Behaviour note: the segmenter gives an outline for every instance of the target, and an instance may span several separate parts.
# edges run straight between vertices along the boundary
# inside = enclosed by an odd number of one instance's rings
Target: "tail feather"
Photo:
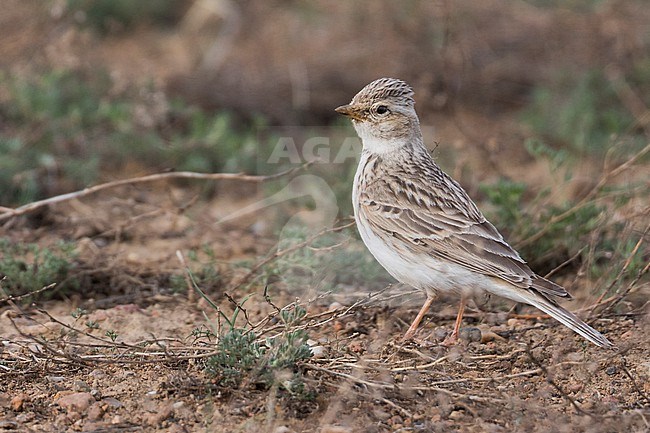
[[[565,288],[547,279],[540,276],[535,275],[532,281],[532,287],[546,295],[571,299],[572,297],[566,290]]]
[[[575,315],[542,295],[531,291],[531,295],[526,297],[526,302],[536,307],[546,313],[591,342],[603,348],[616,348],[605,336],[587,324]]]

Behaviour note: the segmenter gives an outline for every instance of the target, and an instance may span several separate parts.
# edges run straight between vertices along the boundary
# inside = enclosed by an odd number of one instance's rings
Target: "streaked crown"
[[[357,105],[371,105],[377,102],[389,99],[394,103],[402,105],[413,105],[414,101],[413,97],[414,93],[411,87],[406,83],[398,79],[390,78],[380,78],[366,85],[352,100],[352,104]]]

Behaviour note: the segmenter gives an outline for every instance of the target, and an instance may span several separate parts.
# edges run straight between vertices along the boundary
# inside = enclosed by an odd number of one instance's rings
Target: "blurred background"
[[[504,232],[541,271],[549,271],[577,254],[592,254],[579,263],[603,263],[615,256],[626,257],[644,232],[648,210],[648,156],[641,151],[648,143],[650,88],[650,13],[646,0],[392,1],[355,1],[103,0],[4,0],[0,18],[0,206],[11,207],[105,181],[167,170],[213,172],[274,173],[305,161],[300,151],[308,137],[323,137],[332,157],[340,150],[344,139],[356,136],[346,119],[339,119],[332,109],[349,101],[365,84],[384,75],[404,79],[416,89],[416,103],[428,143],[439,163],[463,185]],[[325,180],[335,197],[334,215],[350,216],[350,188],[356,162],[352,157],[334,164],[310,167],[310,173]],[[259,191],[233,184],[201,186],[200,196],[216,207],[235,211],[246,196],[259,197]],[[292,139],[301,157],[267,165],[280,141]],[[94,222],[88,228],[67,233],[64,237],[76,239],[111,232],[110,221]],[[279,230],[286,218],[281,223],[256,225],[253,218],[248,229],[254,236]],[[158,204],[163,199],[140,190],[136,201]],[[49,214],[33,216],[36,227],[58,220]],[[101,214],[95,202],[83,221]],[[606,175],[627,160],[629,169]],[[313,204],[298,201],[288,213]],[[285,190],[279,186],[262,194],[268,196]],[[226,215],[214,210],[212,221]]]
[[[314,431],[317,425],[338,424],[318,431],[375,431],[557,431],[647,431],[650,270],[650,4],[649,0],[0,0],[0,337],[0,424],[23,431],[132,431],[142,424],[168,431]],[[422,304],[422,293],[397,285],[366,250],[354,227],[350,194],[361,145],[349,121],[333,112],[371,81],[388,75],[411,83],[427,146],[443,169],[459,181],[486,215],[538,273],[566,286],[576,300],[565,306],[589,319],[621,348],[619,355],[591,349],[563,328],[494,297],[484,313],[467,312],[463,324],[481,326],[479,341],[448,351],[436,346],[453,326],[458,299],[440,299],[421,326],[422,345],[404,345],[400,338]],[[105,182],[176,171],[272,174],[299,167],[316,155],[322,160],[265,183],[179,179],[125,184],[14,216],[15,207]],[[74,391],[91,391],[83,410],[64,400]]]
[[[95,180],[102,168],[118,169],[132,163],[179,169],[183,167],[210,170],[252,168],[232,158],[256,157],[244,133],[260,126],[325,126],[337,121],[333,108],[347,101],[365,84],[381,76],[399,77],[413,85],[423,125],[436,125],[436,141],[445,147],[469,145],[467,151],[500,166],[503,158],[520,162],[525,140],[535,140],[553,149],[596,158],[607,152],[613,137],[631,152],[643,145],[648,124],[647,107],[650,91],[650,11],[644,0],[421,1],[309,1],[150,0],[138,2],[126,0],[7,0],[0,15],[1,118],[3,159],[0,177],[4,205],[25,201]],[[239,142],[210,149],[215,120],[227,131],[237,131]],[[53,177],[63,171],[69,180],[61,187]]]

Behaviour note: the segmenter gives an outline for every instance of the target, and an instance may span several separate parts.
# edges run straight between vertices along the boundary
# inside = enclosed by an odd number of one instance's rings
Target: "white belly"
[[[448,262],[444,262],[427,255],[412,257],[404,257],[395,250],[391,245],[387,244],[356,218],[359,231],[362,239],[368,249],[375,258],[394,278],[403,283],[425,291],[430,294],[437,292],[450,292],[458,295],[473,296],[485,289],[492,284],[492,279],[480,274],[469,271],[461,266]]]
[[[358,189],[362,169],[364,165],[364,154],[355,177],[355,181],[353,189],[353,205],[356,224],[362,239],[368,249],[375,258],[394,278],[403,283],[424,291],[431,295],[437,292],[448,292],[468,297],[473,297],[486,291],[515,300],[512,292],[505,283],[493,278],[471,271],[464,267],[447,261],[440,260],[431,255],[425,253],[415,256],[399,254],[397,248],[390,244],[391,237],[385,241],[373,232],[360,214],[359,209],[359,193]]]

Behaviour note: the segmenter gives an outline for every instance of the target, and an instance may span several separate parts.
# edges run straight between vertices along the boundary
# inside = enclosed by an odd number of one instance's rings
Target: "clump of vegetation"
[[[205,244],[199,249],[190,249],[187,254],[188,262],[187,264],[190,268],[195,283],[206,291],[213,290],[222,284],[222,276],[219,271],[219,265],[214,250],[210,245]],[[170,285],[173,292],[183,292],[187,290],[187,280],[184,274],[178,274],[170,276]]]
[[[553,202],[547,189],[543,190],[535,195],[530,187],[524,184],[505,180],[481,188],[491,206],[486,208],[487,216],[501,227],[509,241],[536,270],[543,274],[571,261],[571,267],[582,269],[601,289],[601,293],[620,293],[632,281],[640,277],[649,258],[647,249],[639,248],[640,243],[645,235],[642,231],[647,222],[640,220],[627,204],[632,200],[648,201],[648,191],[642,184],[607,182],[604,176],[598,185],[584,197],[567,199],[560,203]],[[558,173],[564,172],[567,181],[571,180],[571,158],[567,158],[565,151],[555,151],[539,143],[528,148],[535,157],[546,159],[551,169]],[[647,153],[647,148],[629,158],[639,160]],[[621,220],[620,215],[630,213],[630,217]]]
[[[311,357],[311,350],[307,343],[308,335],[305,330],[296,327],[297,323],[306,315],[306,310],[298,305],[291,308],[281,310],[279,316],[284,327],[282,332],[274,336],[261,340],[253,330],[236,327],[233,323],[229,323],[230,327],[224,335],[219,338],[215,355],[210,357],[206,362],[206,369],[208,373],[217,377],[220,384],[227,386],[240,386],[244,381],[267,388],[275,384],[292,394],[300,394],[304,396],[305,387],[299,367],[299,363]]]
[[[63,291],[76,288],[79,281],[70,273],[73,269],[76,256],[74,244],[61,242],[50,247],[42,247],[36,244],[15,243],[6,238],[0,238],[0,279],[4,278],[2,282],[2,287],[9,295],[18,296],[35,292],[53,283],[57,283],[57,291]],[[52,291],[43,291],[37,295],[42,298],[52,297]]]
[[[185,6],[180,0],[150,0],[144,1],[118,0],[68,0],[68,9],[73,13],[76,20],[103,34],[118,30],[122,30],[131,28],[138,24],[173,24],[178,18]]]
[[[305,329],[299,326],[307,314],[306,309],[299,305],[291,305],[277,311],[277,316],[282,325],[282,329],[279,333],[262,339],[258,333],[265,330],[256,329],[251,325],[244,309],[244,305],[251,295],[246,296],[240,303],[226,295],[235,307],[232,314],[229,318],[222,310],[199,286],[190,270],[186,269],[195,289],[217,313],[217,327],[210,329],[196,328],[191,335],[198,339],[206,338],[210,340],[217,338],[216,353],[205,361],[206,372],[215,377],[220,385],[227,387],[237,387],[247,384],[267,389],[272,388],[285,390],[293,397],[302,399],[311,398],[312,394],[305,385],[299,363],[312,357],[311,349],[307,343],[309,337]],[[242,312],[246,320],[243,326],[238,324],[238,317]],[[265,297],[267,302],[272,304],[270,299]]]
[[[206,362],[206,369],[209,374],[219,377],[219,382],[224,385],[237,386],[240,384],[244,377],[257,368],[263,356],[265,351],[261,345],[257,342],[257,336],[253,331],[247,332],[242,329],[233,328],[220,338],[217,347],[217,354],[209,358]]]
[[[615,83],[607,79],[601,70],[587,72],[581,76],[567,73],[561,76],[552,86],[535,88],[530,106],[524,112],[524,119],[545,142],[553,143],[558,149],[570,150],[575,156],[588,155],[603,155],[610,147],[613,139],[625,141],[628,154],[638,151],[645,143],[645,137],[642,131],[636,129],[636,119],[623,104],[615,89]],[[633,80],[640,88],[650,86],[650,71],[642,72],[642,65],[634,69]]]
[[[150,170],[160,171],[169,169],[208,172],[229,171],[255,173],[264,167],[257,162],[265,159],[258,154],[265,152],[266,147],[258,143],[257,129],[265,128],[261,121],[249,129],[237,130],[227,112],[208,113],[180,102],[170,102],[154,88],[130,89],[115,93],[112,79],[105,73],[98,72],[89,78],[80,73],[67,71],[55,71],[29,78],[0,74],[0,86],[8,90],[0,103],[0,112],[4,121],[0,139],[0,187],[1,205],[23,204],[46,196],[84,187],[95,182],[102,169],[108,167],[113,172],[129,164],[138,163]]]
[[[313,231],[304,226],[294,225],[288,225],[281,231],[278,246],[278,252],[289,251],[262,268],[264,280],[281,279],[289,288],[317,287],[321,291],[335,290],[340,285],[360,285],[366,288],[380,289],[394,281],[355,236],[353,228],[337,233],[332,232],[323,234],[312,241],[308,243],[309,238],[314,235]]]

